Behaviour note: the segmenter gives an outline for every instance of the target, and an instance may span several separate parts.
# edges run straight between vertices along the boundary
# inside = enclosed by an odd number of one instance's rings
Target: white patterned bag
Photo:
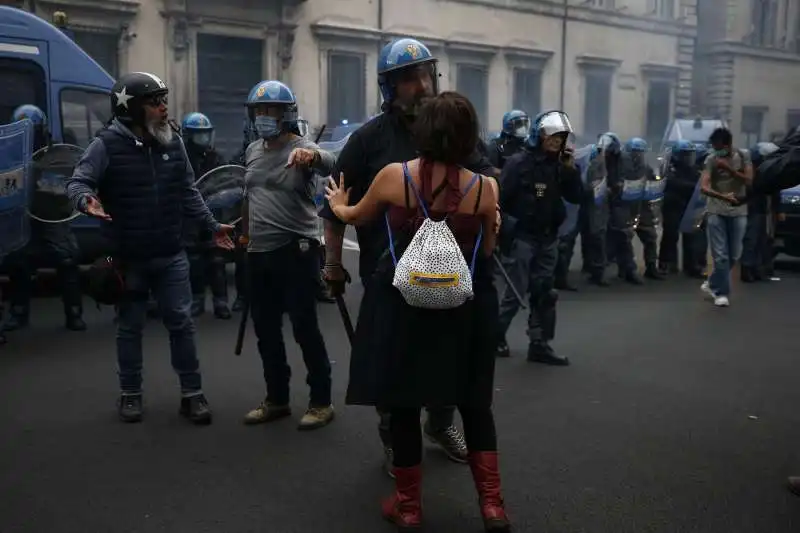
[[[425,218],[400,259],[396,257],[392,233],[387,214],[386,221],[389,238],[390,251],[395,265],[393,284],[400,292],[407,303],[414,307],[429,309],[452,309],[460,306],[473,297],[472,277],[476,259],[482,236],[482,226],[473,251],[471,266],[468,266],[463,254],[452,232],[447,224],[447,219],[436,221],[430,218],[425,203],[420,196],[404,165],[405,178],[414,191]],[[476,175],[467,190],[481,177]]]

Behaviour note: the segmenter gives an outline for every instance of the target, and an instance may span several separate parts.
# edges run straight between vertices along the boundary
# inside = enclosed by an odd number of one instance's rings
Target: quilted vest
[[[183,150],[177,137],[167,146],[156,144],[152,146],[137,144],[132,138],[110,129],[104,129],[97,134],[105,146],[109,164],[100,182],[98,194],[106,211],[113,221],[104,224],[104,231],[111,244],[113,256],[126,260],[143,260],[174,255],[182,251],[183,193],[186,186],[186,162]]]

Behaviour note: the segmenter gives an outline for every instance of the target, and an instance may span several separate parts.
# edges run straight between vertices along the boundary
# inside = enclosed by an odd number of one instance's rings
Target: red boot
[[[421,526],[422,513],[421,508],[421,465],[405,468],[393,467],[396,489],[393,495],[383,501],[382,510],[384,518],[395,524],[400,532],[406,532],[417,531]]]
[[[475,452],[469,454],[469,462],[479,499],[480,510],[483,518],[486,533],[506,533],[512,530],[504,508],[504,503],[501,492],[501,485],[498,464],[498,452]]]

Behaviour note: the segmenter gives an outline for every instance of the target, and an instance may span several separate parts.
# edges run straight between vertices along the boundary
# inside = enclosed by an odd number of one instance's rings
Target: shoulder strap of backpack
[[[403,170],[404,178],[414,193],[417,199],[419,207],[422,209],[425,218],[430,218],[429,215],[426,203],[422,198],[419,192],[410,175],[408,167],[407,162],[403,162],[402,165]]]

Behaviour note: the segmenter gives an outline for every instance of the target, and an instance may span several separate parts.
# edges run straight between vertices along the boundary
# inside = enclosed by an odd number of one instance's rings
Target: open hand
[[[106,213],[101,203],[97,198],[93,196],[88,196],[87,202],[85,210],[88,215],[108,221],[112,221],[111,216]]]
[[[307,167],[313,164],[314,161],[318,154],[316,150],[301,148],[295,148],[290,154],[285,167],[288,168],[297,166],[300,167]]]
[[[214,233],[213,237],[213,241],[216,246],[225,250],[231,250],[234,248],[234,244],[230,236],[230,234],[234,231],[235,227],[231,225],[222,224],[217,232]]]
[[[328,184],[326,187],[326,197],[332,210],[336,213],[337,208],[340,209],[347,206],[349,203],[349,199],[350,189],[345,190],[344,185],[344,174],[340,172],[338,185],[334,178],[330,176]]]

